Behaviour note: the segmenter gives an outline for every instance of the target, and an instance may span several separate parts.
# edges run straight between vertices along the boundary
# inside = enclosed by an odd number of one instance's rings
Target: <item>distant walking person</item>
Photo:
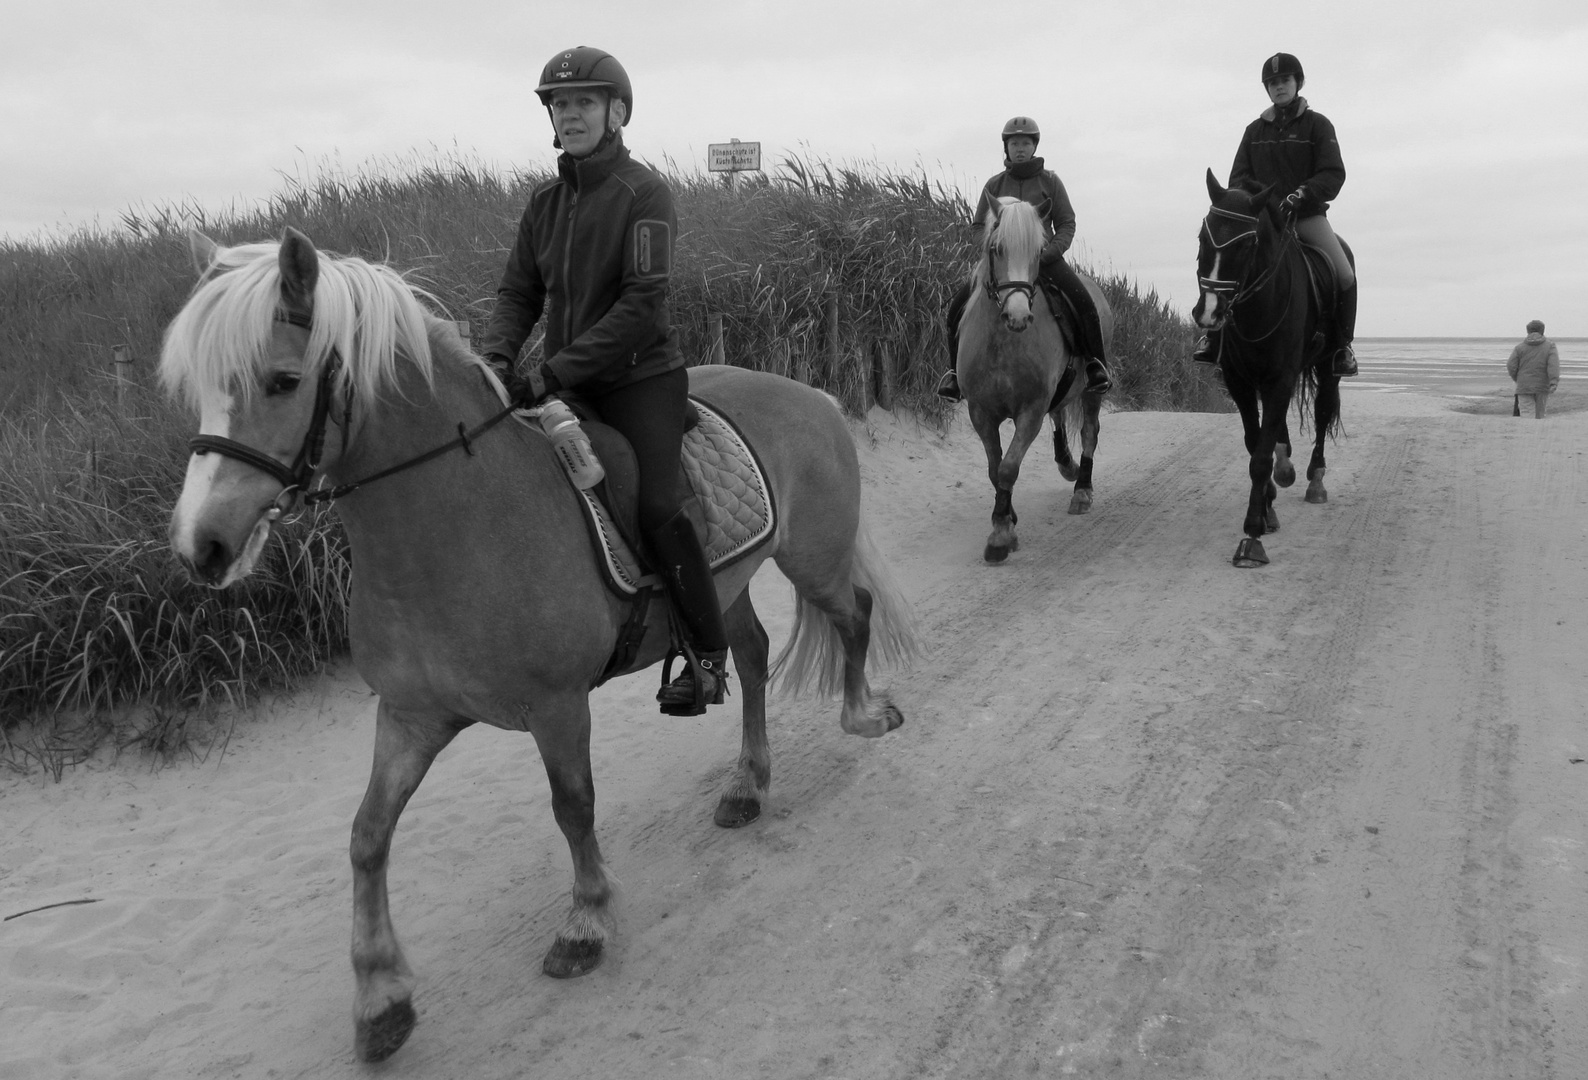
[[[1253,191],[1268,184],[1283,194],[1283,212],[1293,219],[1300,239],[1323,250],[1335,271],[1339,300],[1335,313],[1335,352],[1332,358],[1332,374],[1343,377],[1357,376],[1358,368],[1353,348],[1357,306],[1356,273],[1326,216],[1331,201],[1336,198],[1347,176],[1335,130],[1328,118],[1310,108],[1307,99],[1298,94],[1306,80],[1299,58],[1287,53],[1276,53],[1262,63],[1261,80],[1272,104],[1244,132],[1230,172],[1229,187]],[[1216,332],[1200,339],[1193,360],[1210,365],[1218,364],[1219,342]]]
[[[1536,420],[1545,418],[1547,398],[1557,388],[1560,376],[1560,362],[1556,345],[1544,336],[1545,324],[1537,319],[1528,322],[1526,339],[1513,348],[1507,364],[1508,375],[1515,381],[1517,397],[1532,397]]]

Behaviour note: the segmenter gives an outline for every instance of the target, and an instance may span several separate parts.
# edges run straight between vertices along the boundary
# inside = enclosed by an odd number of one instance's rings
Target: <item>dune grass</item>
[[[335,514],[319,512],[279,531],[258,571],[224,593],[193,587],[170,558],[165,533],[183,472],[193,421],[154,390],[154,368],[164,327],[180,308],[194,279],[185,233],[192,222],[223,244],[275,237],[290,223],[328,250],[391,262],[440,299],[447,317],[469,320],[479,340],[522,206],[543,173],[499,174],[462,159],[386,163],[360,172],[289,180],[265,205],[208,217],[190,206],[125,212],[117,223],[27,242],[0,241],[0,733],[2,754],[25,725],[38,756],[70,717],[78,730],[103,735],[113,728],[93,718],[134,713],[130,737],[162,749],[175,715],[289,684],[345,651],[348,554]],[[671,307],[681,346],[692,363],[710,360],[719,322],[725,362],[801,377],[832,392],[855,413],[879,401],[941,420],[946,410],[930,391],[944,363],[943,305],[967,267],[970,207],[960,192],[887,170],[789,158],[775,173],[728,188],[717,177],[671,171],[681,221]],[[1116,313],[1114,404],[1121,408],[1226,408],[1219,388],[1189,370],[1192,327],[1155,294],[1118,275],[1098,275]]]

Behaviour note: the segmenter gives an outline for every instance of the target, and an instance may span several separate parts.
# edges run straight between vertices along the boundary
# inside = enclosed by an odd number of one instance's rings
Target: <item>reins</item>
[[[334,501],[365,485],[429,461],[460,447],[473,456],[472,441],[511,415],[517,406],[511,404],[470,430],[460,421],[457,425],[458,437],[419,455],[362,478],[330,488],[306,489],[319,467],[333,392],[333,381],[343,362],[338,351],[333,347],[319,378],[309,429],[290,467],[243,443],[221,436],[199,434],[188,441],[192,453],[202,455],[212,451],[257,468],[284,484],[268,512],[274,520],[287,511],[300,495],[305,506]],[[308,329],[311,324],[309,317],[297,312],[277,312],[274,320]],[[342,424],[342,451],[346,451],[352,412],[351,393],[344,404]]]

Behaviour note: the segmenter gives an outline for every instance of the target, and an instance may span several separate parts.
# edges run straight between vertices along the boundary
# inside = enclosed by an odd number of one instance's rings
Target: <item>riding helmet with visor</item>
[[[1040,130],[1035,120],[1026,116],[1017,116],[1010,119],[1004,126],[1002,132],[1002,142],[1006,149],[1010,139],[1017,136],[1030,137],[1035,145],[1040,142]]]
[[[1263,62],[1261,80],[1265,85],[1271,81],[1289,75],[1295,75],[1298,93],[1304,83],[1305,77],[1301,63],[1297,57],[1289,53],[1278,52]]]
[[[578,87],[601,87],[625,104],[624,127],[628,124],[633,112],[633,94],[630,80],[623,66],[609,53],[592,47],[580,46],[557,53],[544,67],[536,92],[542,103],[549,109],[552,92],[559,88]]]

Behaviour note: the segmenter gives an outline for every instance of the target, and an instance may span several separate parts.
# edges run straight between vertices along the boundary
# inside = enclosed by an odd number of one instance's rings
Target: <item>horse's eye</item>
[[[298,387],[302,379],[298,374],[289,372],[275,372],[266,377],[264,387],[267,396],[277,396],[293,393]]]

